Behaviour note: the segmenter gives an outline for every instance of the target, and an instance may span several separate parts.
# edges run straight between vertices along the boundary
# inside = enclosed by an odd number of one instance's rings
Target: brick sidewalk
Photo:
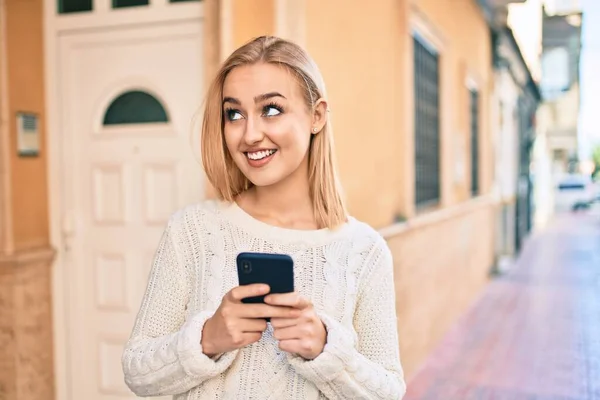
[[[561,217],[543,232],[533,236],[510,273],[493,281],[481,298],[446,337],[423,367],[409,383],[405,400],[585,400],[600,399],[600,218],[581,214]]]

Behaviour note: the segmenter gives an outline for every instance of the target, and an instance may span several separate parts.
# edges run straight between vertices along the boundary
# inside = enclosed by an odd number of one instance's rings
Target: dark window
[[[439,58],[438,53],[419,38],[414,36],[414,67],[415,141],[415,199],[417,208],[438,204],[440,200],[440,133],[439,94]]]
[[[58,0],[58,12],[62,14],[68,13],[83,12],[87,12],[92,11],[92,0]]]
[[[141,91],[131,91],[120,95],[109,106],[105,114],[103,122],[104,125],[129,124],[151,123],[162,122],[168,122],[168,116],[163,106],[156,98],[149,94]]]
[[[479,192],[479,93],[475,90],[470,90],[470,111],[471,129],[470,127],[471,135],[471,191],[472,195],[477,195]]]
[[[113,8],[115,8],[134,7],[135,6],[144,6],[149,4],[149,0],[112,0]]]

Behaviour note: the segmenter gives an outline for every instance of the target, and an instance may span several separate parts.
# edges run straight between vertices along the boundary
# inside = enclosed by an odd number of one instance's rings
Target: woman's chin
[[[270,173],[266,171],[261,171],[259,172],[257,171],[253,173],[245,174],[246,178],[251,182],[254,187],[259,188],[269,187],[277,184],[283,180],[281,176],[277,174]]]
[[[255,188],[264,188],[269,187],[275,185],[280,182],[280,179],[270,179],[266,177],[257,178],[253,178],[247,177]]]

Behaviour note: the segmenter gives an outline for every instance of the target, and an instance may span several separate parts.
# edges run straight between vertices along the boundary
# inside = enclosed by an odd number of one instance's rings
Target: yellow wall
[[[397,212],[410,218],[409,226],[399,234],[387,238],[394,255],[399,328],[404,367],[409,378],[449,327],[474,299],[485,285],[493,259],[494,207],[490,201],[464,203],[470,199],[470,113],[467,77],[476,82],[480,96],[480,193],[490,193],[492,177],[492,159],[488,108],[492,82],[492,54],[490,34],[482,13],[473,0],[455,0],[451,2],[434,0],[360,2],[307,0],[307,48],[320,67],[327,83],[342,182],[347,194],[351,214],[377,227],[389,226]],[[417,214],[414,208],[413,67],[411,28],[416,24],[432,35],[440,50],[441,98],[441,166],[442,170],[441,209]],[[459,156],[465,164],[463,182],[455,181],[454,172]],[[462,142],[463,153],[457,153],[455,142]]]
[[[232,36],[234,49],[238,47],[254,37],[265,35],[273,35],[275,27],[275,10],[274,2],[277,0],[232,0]]]
[[[49,231],[47,193],[45,131],[44,96],[43,6],[42,0],[7,0],[6,5],[6,17],[9,106],[9,132],[12,178],[12,195],[14,235],[15,247],[17,251],[47,246],[49,242]],[[17,156],[17,136],[16,115],[18,111],[33,112],[39,116],[39,127],[42,139],[40,156],[36,158],[23,158]]]
[[[480,95],[480,186],[483,193],[489,192],[491,185],[491,152],[488,108],[492,75],[491,60],[491,42],[487,26],[479,7],[471,0],[456,0],[450,3],[435,0],[407,1],[383,0],[369,6],[359,2],[307,0],[307,48],[322,70],[328,89],[342,181],[348,197],[350,210],[357,218],[366,220],[377,227],[389,226],[397,214],[410,217],[414,215],[413,97],[411,21],[416,18],[429,27],[443,44],[440,57],[441,79],[442,206],[460,203],[470,198],[470,140],[469,99],[466,84],[467,76],[476,81]],[[465,166],[465,182],[456,183],[453,176],[458,154],[455,150],[455,141],[462,141]],[[349,25],[352,29],[339,29]]]
[[[370,3],[362,2],[307,0],[307,50],[314,57],[324,76],[327,87],[336,144],[336,150],[343,187],[347,194],[350,212],[359,219],[366,220],[376,226],[384,226],[390,224],[395,213],[400,211],[402,194],[407,183],[403,180],[402,169],[404,122],[408,110],[404,102],[404,95],[407,84],[404,57],[406,46],[402,39],[406,34],[406,1],[382,0]]]

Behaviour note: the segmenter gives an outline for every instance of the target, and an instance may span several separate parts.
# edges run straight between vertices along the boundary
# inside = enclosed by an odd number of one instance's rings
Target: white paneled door
[[[203,184],[198,149],[193,148],[190,137],[200,132],[192,132],[192,120],[201,105],[203,68],[202,63],[202,20],[78,31],[61,35],[59,39],[59,66],[61,165],[61,190],[65,251],[66,329],[68,337],[66,372],[68,376],[70,399],[101,400],[130,399],[134,397],[124,385],[120,359],[124,343],[130,333],[146,283],[152,257],[169,216],[174,210],[203,198]]]

